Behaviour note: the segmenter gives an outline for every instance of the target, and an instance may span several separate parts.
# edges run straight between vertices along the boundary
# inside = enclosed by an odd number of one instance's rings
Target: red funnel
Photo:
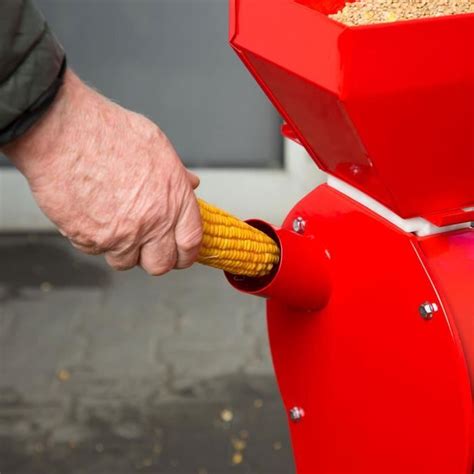
[[[469,220],[471,216],[465,209],[474,205],[474,15],[470,14],[350,28],[329,19],[325,14],[338,11],[344,4],[344,0],[232,0],[231,5],[231,41],[234,48],[288,123],[289,130],[306,148],[320,168],[364,191],[405,218],[423,216],[439,225]]]

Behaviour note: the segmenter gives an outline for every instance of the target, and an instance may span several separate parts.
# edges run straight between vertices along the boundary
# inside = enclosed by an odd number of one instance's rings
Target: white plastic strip
[[[356,188],[333,176],[328,176],[328,183],[329,186],[357,202],[391,223],[405,232],[409,233],[413,233],[421,237],[438,234],[455,230],[468,228],[471,226],[471,222],[456,225],[441,227],[437,227],[425,219],[420,217],[407,219],[402,218],[388,208],[366,194]]]

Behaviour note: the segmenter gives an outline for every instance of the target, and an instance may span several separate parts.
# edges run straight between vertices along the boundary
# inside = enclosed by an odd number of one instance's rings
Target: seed
[[[237,465],[241,464],[243,460],[243,456],[241,452],[235,452],[232,458],[232,463],[233,465]]]
[[[254,400],[254,407],[258,409],[263,407],[263,400],[259,399],[255,399],[257,400]]]
[[[232,411],[228,409],[225,409],[221,411],[220,416],[222,421],[227,422],[227,423],[232,421],[234,416]]]
[[[329,16],[333,19],[350,26],[379,23],[386,23],[403,20],[408,20],[420,18],[435,17],[467,13],[474,13],[474,0],[361,0],[350,3],[346,3],[345,7],[337,13]]]
[[[247,444],[246,441],[238,438],[234,438],[233,437],[232,442],[233,447],[237,452],[242,451],[245,449]]]
[[[69,371],[65,369],[62,369],[58,371],[57,376],[58,380],[62,382],[66,382],[71,379],[71,375]]]
[[[278,441],[275,441],[272,446],[275,451],[278,451],[282,449],[282,443]]]

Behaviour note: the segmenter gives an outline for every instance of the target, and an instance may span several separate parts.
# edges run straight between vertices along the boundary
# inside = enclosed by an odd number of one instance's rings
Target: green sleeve
[[[64,67],[64,51],[50,30],[44,18],[35,6],[31,0],[0,0],[0,133],[7,128],[15,125],[19,118],[27,116],[30,111],[34,111],[37,104],[43,102],[44,95],[51,95],[50,89],[57,86],[58,77]]]

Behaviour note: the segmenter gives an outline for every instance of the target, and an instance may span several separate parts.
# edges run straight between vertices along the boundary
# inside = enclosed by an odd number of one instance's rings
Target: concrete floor
[[[285,416],[274,380],[265,327],[263,302],[237,293],[230,289],[219,272],[198,266],[157,279],[149,277],[139,270],[123,273],[110,272],[101,259],[80,255],[61,238],[54,236],[11,236],[0,238],[0,471],[4,474],[126,474],[135,472],[197,474],[253,473],[274,474],[294,472]]]

